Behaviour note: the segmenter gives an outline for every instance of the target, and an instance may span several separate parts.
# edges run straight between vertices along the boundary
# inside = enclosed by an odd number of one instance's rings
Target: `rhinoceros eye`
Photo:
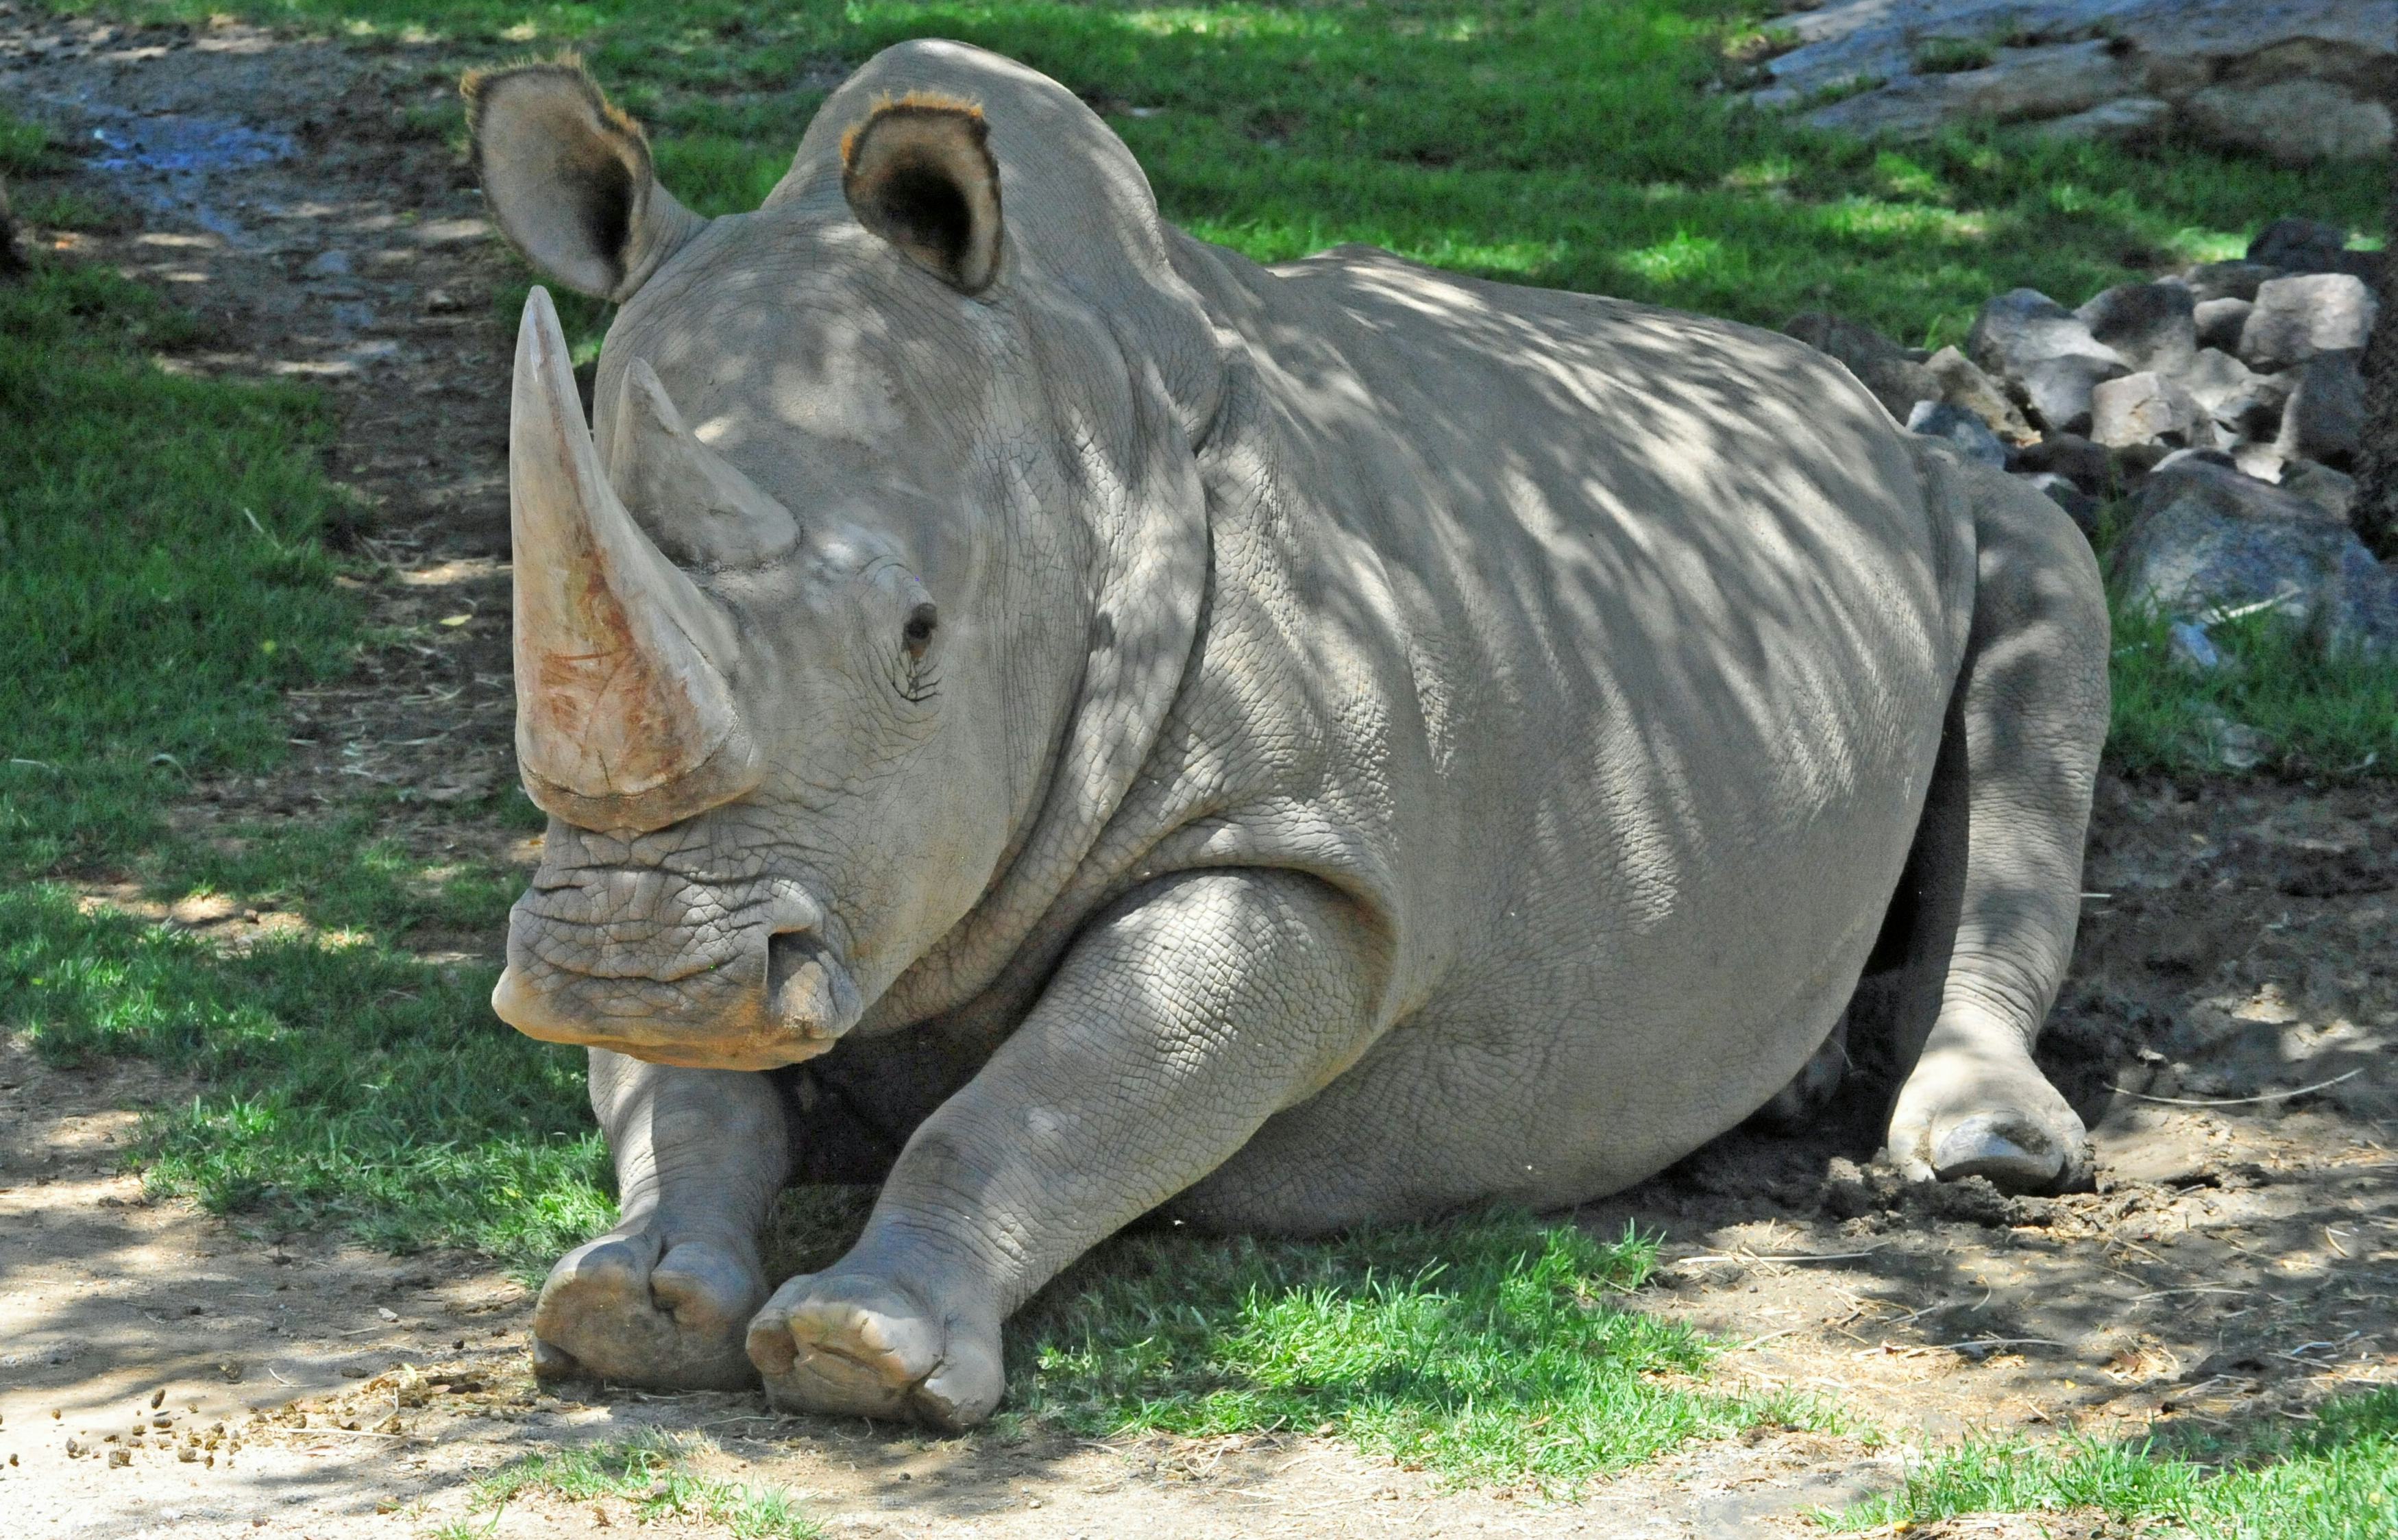
[[[911,659],[921,661],[929,649],[938,623],[937,611],[933,603],[927,601],[917,604],[910,612],[903,628],[904,646]]]
[[[903,626],[903,653],[900,676],[893,681],[901,697],[913,705],[925,705],[937,695],[939,680],[929,655],[938,623],[936,608],[930,601],[913,605]]]

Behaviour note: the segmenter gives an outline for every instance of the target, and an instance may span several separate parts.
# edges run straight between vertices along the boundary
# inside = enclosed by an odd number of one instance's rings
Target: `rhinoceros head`
[[[680,1064],[757,1070],[823,1052],[985,897],[1037,821],[1092,674],[1087,636],[1106,627],[1106,531],[1086,506],[1132,496],[1141,391],[1089,303],[1019,273],[1002,214],[1000,165],[979,104],[921,89],[837,94],[782,184],[757,212],[703,221],[658,184],[643,135],[574,66],[537,64],[468,81],[478,165],[500,226],[548,277],[622,304],[601,353],[588,430],[554,305],[534,289],[518,333],[510,444],[519,750],[524,787],[552,819],[539,872],[514,912],[496,1010],[519,1031]]]

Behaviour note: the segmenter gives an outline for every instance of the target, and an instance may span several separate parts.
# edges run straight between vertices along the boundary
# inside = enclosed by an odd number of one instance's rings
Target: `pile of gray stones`
[[[2348,521],[2366,397],[2359,362],[2374,323],[2379,252],[2347,250],[2345,231],[2311,221],[2280,220],[2258,236],[2243,260],[2203,263],[2164,278],[2108,288],[2073,309],[2033,289],[2017,289],[1987,302],[1961,348],[1908,349],[1860,324],[1819,312],[1794,316],[1784,330],[1840,359],[1902,424],[2028,480],[2095,536],[2102,508],[2114,504],[2110,574],[2128,601],[2169,615],[2176,657],[2199,669],[2222,666],[2207,629],[2228,617],[2272,610],[2334,650],[2398,651],[2398,576],[2374,558]]]

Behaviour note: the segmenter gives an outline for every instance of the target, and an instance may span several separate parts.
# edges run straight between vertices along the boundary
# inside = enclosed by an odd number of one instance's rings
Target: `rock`
[[[2147,474],[2167,471],[2177,466],[2195,464],[2210,465],[2228,470],[2236,470],[2236,462],[2230,453],[2220,449],[2205,448],[2183,448],[2167,451],[2148,468]]]
[[[2270,372],[2292,367],[2321,352],[2363,348],[2370,331],[2376,309],[2375,298],[2361,279],[2350,274],[2303,274],[2270,279],[2259,285],[2253,311],[2243,324],[2238,354],[2252,368]]]
[[[2031,364],[2056,357],[2087,357],[2122,365],[2122,358],[2095,338],[2086,321],[2036,289],[2019,288],[1987,301],[1969,332],[1965,352],[1975,364],[1994,374],[2016,378]]]
[[[2383,569],[2348,526],[2302,496],[2193,456],[2155,472],[2133,495],[2124,534],[2113,553],[2112,571],[2128,601],[2179,618],[2200,617],[2220,609],[2271,608],[2305,628],[2327,650],[2386,650],[2398,641],[2398,579]]]
[[[1809,112],[1804,120],[1812,127],[1869,136],[1922,137],[1957,119],[1986,118],[2004,123],[2074,115],[2135,91],[2136,80],[2106,38],[2093,38],[2061,47],[1993,49],[1990,65],[1975,70],[1906,74],[1876,90],[1852,96]]]
[[[2039,361],[2023,371],[2016,381],[2030,417],[2049,431],[2086,433],[2091,427],[2092,392],[2097,385],[2128,372],[2122,364],[2085,356],[2066,356]]]
[[[2247,262],[2281,268],[2289,273],[2348,273],[2371,285],[2378,278],[2380,253],[2348,250],[2348,232],[2342,227],[2324,222],[2299,218],[2285,218],[2274,221],[2251,242],[2247,251]]]
[[[2289,275],[2285,270],[2248,261],[2230,261],[2199,264],[2184,271],[2179,277],[2199,302],[2227,298],[2253,302],[2262,282]]]
[[[1947,402],[1929,399],[1917,402],[1905,424],[1910,431],[1946,440],[1968,457],[2002,468],[2007,459],[2005,448],[1980,416]]]
[[[2098,139],[2123,142],[2136,142],[2157,136],[2168,128],[2175,116],[2172,103],[2155,97],[2135,96],[2118,99],[2078,113],[2037,124],[2030,131],[2043,139],[2074,140]]]
[[[2000,385],[1953,346],[1944,346],[1925,360],[1923,366],[1940,385],[1938,399],[1975,414],[1999,437],[2013,443],[2028,442],[2039,437]]]
[[[2101,292],[2075,311],[2095,339],[2119,354],[2131,369],[2173,374],[2188,365],[2198,346],[2194,311],[2195,298],[2189,287],[2176,282],[2119,284]]]
[[[2280,377],[2257,374],[2230,354],[2215,348],[2203,348],[2174,379],[2215,422],[2233,436],[2270,438],[2276,430],[2291,385]]]
[[[2221,669],[2226,661],[2224,655],[2216,647],[2203,624],[2193,620],[2181,620],[2171,623],[2168,631],[2168,656],[2173,663],[2197,672],[2212,672]]]
[[[2242,328],[2253,308],[2252,301],[2228,296],[2196,302],[2192,316],[2200,349],[2215,349],[2228,354],[2236,351]]]
[[[2095,534],[2099,500],[2082,490],[2068,478],[2053,470],[2030,473],[2023,480],[2060,507],[2085,534]]]
[[[2170,131],[2292,159],[2370,155],[2389,142],[2389,115],[2379,105],[2382,83],[2398,59],[2398,0],[1790,0],[1794,13],[1776,21],[1798,44],[1764,64],[1769,84],[1750,98],[1760,108],[1798,108],[1820,127],[1918,136],[1969,116],[2033,123],[2045,137],[2129,137]],[[1815,106],[1835,90],[1845,99]]]
[[[2295,371],[2296,380],[2283,414],[2275,448],[2285,460],[2313,460],[2338,467],[2353,459],[2362,436],[2365,409],[2365,388],[2359,363],[2361,354],[2355,350],[2318,353]]]
[[[2388,107],[2353,89],[2316,79],[2292,78],[2261,85],[2223,84],[2195,90],[2180,103],[2182,121],[2203,137],[2226,147],[2255,150],[2286,165],[2367,158],[2387,152],[2392,142],[2392,118]]]
[[[2269,483],[2279,483],[2285,461],[2272,444],[2244,441],[2235,445],[2232,452],[2235,466],[2243,474]]]
[[[2008,469],[2019,474],[2058,474],[2084,492],[2102,496],[2112,493],[2118,480],[2113,458],[2105,448],[2077,434],[2060,432],[2047,435],[2038,442],[2018,447],[2011,455]]]
[[[1978,366],[2013,383],[2040,426],[2052,431],[2079,432],[2087,426],[2091,389],[2099,382],[2130,371],[2120,355],[2095,337],[2083,320],[2038,290],[2017,289],[1986,303],[1967,338],[1966,354]]]
[[[2166,377],[2149,370],[2098,384],[2092,394],[2092,439],[2115,449],[2157,442],[2190,447],[2214,448],[2216,440],[2213,421],[2189,393]]]
[[[1941,399],[1941,382],[1906,348],[1866,326],[1826,313],[1808,312],[1792,316],[1782,330],[1838,359],[1877,398],[1894,419],[1904,423],[1918,401]]]
[[[2208,703],[2197,715],[2197,748],[2200,757],[2216,767],[2237,773],[2248,771],[2264,763],[2272,754],[2272,741],[2256,728],[2232,718],[2217,707]]]
[[[2280,484],[2283,489],[2314,504],[2334,518],[2346,520],[2354,498],[2356,481],[2351,477],[2322,464],[2304,459],[2287,463],[2281,467]]]

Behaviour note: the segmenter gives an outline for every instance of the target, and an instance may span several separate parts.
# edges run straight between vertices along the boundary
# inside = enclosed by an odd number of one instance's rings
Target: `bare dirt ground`
[[[661,1429],[684,1437],[707,1473],[793,1492],[835,1536],[1713,1534],[1804,1532],[1804,1512],[1888,1485],[1905,1451],[1971,1429],[2135,1435],[2155,1423],[2231,1430],[2296,1416],[2339,1390],[2398,1379],[2398,1084],[2387,1066],[2398,994],[2385,943],[2398,895],[2398,817],[2385,790],[2108,782],[2101,790],[2081,954],[2042,1051],[2097,1136],[2097,1192],[2011,1201],[1984,1187],[1904,1192],[1869,1166],[1878,1105],[1863,1089],[1805,1141],[1738,1133],[1581,1218],[1609,1233],[1630,1222],[1665,1235],[1668,1265],[1635,1304],[1694,1322],[1732,1341],[1720,1379],[1816,1392],[1893,1441],[1784,1431],[1693,1448],[1557,1506],[1515,1493],[1461,1493],[1313,1437],[1087,1443],[1043,1435],[936,1440],[892,1429],[772,1416],[754,1396],[542,1395],[526,1367],[526,1290],[478,1258],[384,1256],[245,1228],[143,1194],[119,1155],[139,1113],[181,1089],[137,1066],[62,1073],[0,1047],[0,1522],[9,1535],[421,1536],[465,1517],[473,1478],[532,1451]],[[489,236],[469,175],[436,125],[455,62],[417,47],[362,52],[229,27],[128,32],[31,14],[0,0],[0,94],[84,155],[68,183],[118,212],[101,232],[33,231],[43,244],[159,281],[211,325],[169,368],[317,380],[343,415],[334,473],[359,493],[372,620],[389,640],[352,681],[298,700],[297,757],[283,774],[207,787],[179,817],[305,816],[375,785],[398,792],[411,844],[529,859],[531,842],[456,812],[510,777],[505,478],[507,328],[492,299],[515,270]],[[525,1497],[481,1533],[567,1536],[636,1521],[628,1504]],[[279,917],[210,912],[170,916],[236,940]],[[2014,1520],[1919,1533],[2033,1533]],[[493,952],[494,936],[443,938],[458,955]]]

